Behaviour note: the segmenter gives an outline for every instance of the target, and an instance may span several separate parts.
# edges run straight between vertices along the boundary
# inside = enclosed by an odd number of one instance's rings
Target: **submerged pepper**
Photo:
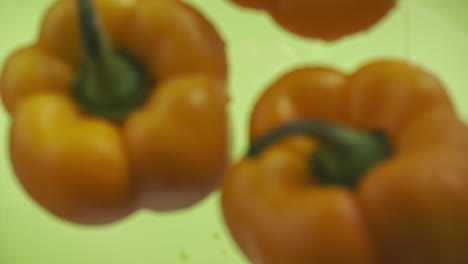
[[[44,208],[58,217],[81,224],[102,224],[118,220],[139,208],[158,210],[174,210],[191,206],[217,188],[227,160],[227,122],[225,81],[227,68],[224,44],[214,27],[195,9],[178,0],[78,0],[61,0],[54,3],[44,18],[37,41],[16,51],[7,59],[0,81],[1,98],[11,118],[9,149],[14,172],[27,193]]]
[[[263,10],[269,13],[278,24],[291,32],[307,38],[315,38],[329,41],[333,41],[343,37],[363,31],[368,29],[380,21],[396,4],[396,0],[290,0],[230,0],[233,2],[242,6]]]
[[[282,264],[286,263],[303,264],[411,264],[420,263],[437,264],[452,263],[457,264],[468,263],[468,229],[465,225],[468,221],[468,135],[466,126],[457,117],[448,95],[440,81],[422,69],[404,62],[387,60],[370,63],[350,76],[328,68],[312,67],[295,70],[280,78],[263,93],[255,105],[250,124],[250,149],[246,156],[229,170],[225,179],[222,197],[223,212],[228,228],[240,248],[253,263]]]

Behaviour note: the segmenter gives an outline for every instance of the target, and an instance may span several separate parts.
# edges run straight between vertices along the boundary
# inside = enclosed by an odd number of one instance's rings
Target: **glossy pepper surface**
[[[54,215],[79,224],[102,224],[117,220],[140,208],[159,210],[173,210],[188,207],[199,201],[218,186],[227,158],[226,93],[224,87],[226,76],[226,60],[223,42],[213,26],[196,10],[178,0],[104,0],[86,1],[59,0],[47,11],[36,42],[15,52],[7,59],[0,81],[0,90],[4,105],[11,117],[10,144],[10,157],[16,176],[29,195]]]
[[[328,1],[320,0],[230,0],[233,2],[242,6],[264,10],[270,14],[277,23],[286,29],[294,33],[305,37],[322,39],[328,41],[332,41],[351,34],[366,30],[382,19],[395,5],[396,0],[332,0]]]
[[[222,200],[224,216],[230,231],[240,248],[253,263],[272,264],[294,263],[299,264],[365,264],[468,263],[468,229],[468,165],[466,161],[468,141],[466,128],[457,116],[442,83],[422,68],[400,61],[386,60],[369,63],[353,74],[347,75],[329,68],[311,67],[292,71],[273,83],[260,97],[254,108],[250,125],[251,146],[248,154],[229,170],[225,179]]]

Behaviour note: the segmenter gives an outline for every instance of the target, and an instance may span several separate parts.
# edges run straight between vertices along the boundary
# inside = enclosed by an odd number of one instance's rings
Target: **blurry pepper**
[[[435,78],[420,68],[397,61],[378,61],[365,66],[355,73],[348,76],[328,68],[305,68],[294,71],[277,80],[260,98],[253,110],[250,127],[251,146],[248,154],[229,170],[224,182],[222,204],[226,223],[237,244],[253,263],[272,264],[292,263],[297,264],[416,264],[468,263],[468,165],[466,161],[468,146],[467,129],[457,117],[442,84]]]
[[[230,0],[242,6],[264,10],[270,14],[276,22],[286,29],[294,33],[305,37],[322,39],[328,41],[332,41],[348,35],[363,31],[375,24],[385,16],[395,5],[396,0],[335,0],[331,1],[321,0]]]
[[[8,58],[0,82],[1,99],[11,116],[10,147],[11,161],[16,175],[24,188],[39,204],[58,217],[81,224],[102,224],[115,221],[142,207],[157,210],[173,210],[188,207],[202,199],[218,186],[227,160],[227,124],[225,80],[226,76],[226,59],[223,42],[211,24],[192,8],[178,0],[131,0],[127,1],[107,0],[60,0],[53,5],[45,17],[37,42],[16,52]],[[99,18],[93,13],[96,8]]]

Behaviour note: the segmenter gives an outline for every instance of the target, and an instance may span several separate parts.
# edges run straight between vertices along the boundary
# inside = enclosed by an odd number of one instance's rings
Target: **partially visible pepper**
[[[264,10],[269,13],[277,23],[286,29],[294,33],[305,37],[322,39],[328,41],[332,41],[351,34],[366,30],[382,19],[394,6],[396,0],[335,0],[331,1],[315,0],[230,0],[242,6]]]
[[[224,87],[226,78],[226,59],[223,42],[213,27],[202,15],[179,0],[94,0],[59,0],[51,7],[44,19],[37,42],[17,51],[8,58],[0,80],[0,91],[4,105],[11,116],[10,145],[10,157],[15,173],[25,190],[43,207],[58,217],[81,224],[102,224],[118,220],[139,208],[148,208],[156,210],[174,210],[191,206],[202,199],[218,186],[227,161],[227,116],[226,109],[227,95]]]
[[[259,99],[254,108],[250,125],[251,144],[248,154],[229,170],[225,179],[222,197],[223,212],[228,227],[239,247],[253,263],[282,264],[286,263],[303,264],[420,264],[468,263],[468,229],[465,225],[468,221],[468,132],[466,127],[457,117],[447,94],[440,81],[420,68],[400,61],[379,61],[364,66],[354,74],[346,75],[328,68],[304,68],[288,73],[271,85]]]

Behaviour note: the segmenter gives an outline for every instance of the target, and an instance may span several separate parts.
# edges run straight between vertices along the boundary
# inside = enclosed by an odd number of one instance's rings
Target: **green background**
[[[333,43],[307,40],[292,35],[278,28],[266,14],[237,8],[223,0],[190,0],[189,2],[201,10],[216,26],[226,42],[230,63],[230,77],[229,88],[232,98],[230,106],[232,137],[232,157],[235,162],[246,149],[247,128],[248,118],[253,103],[261,91],[279,75],[295,67],[316,64],[336,67],[349,73],[369,60],[384,57],[399,57],[422,65],[440,77],[449,89],[463,119],[468,120],[468,66],[468,35],[467,0],[411,0],[401,1],[398,7],[380,23],[368,32],[352,36]],[[69,224],[52,217],[34,204],[25,194],[16,181],[8,160],[7,139],[9,121],[4,109],[0,109],[0,264],[176,264],[180,263],[207,264],[243,264],[248,263],[233,243],[223,223],[219,202],[219,193],[215,193],[201,203],[187,210],[166,214],[141,211],[124,220],[112,225],[96,228],[86,228]],[[0,0],[0,69],[8,54],[18,46],[31,42],[35,39],[42,16],[51,0]]]

